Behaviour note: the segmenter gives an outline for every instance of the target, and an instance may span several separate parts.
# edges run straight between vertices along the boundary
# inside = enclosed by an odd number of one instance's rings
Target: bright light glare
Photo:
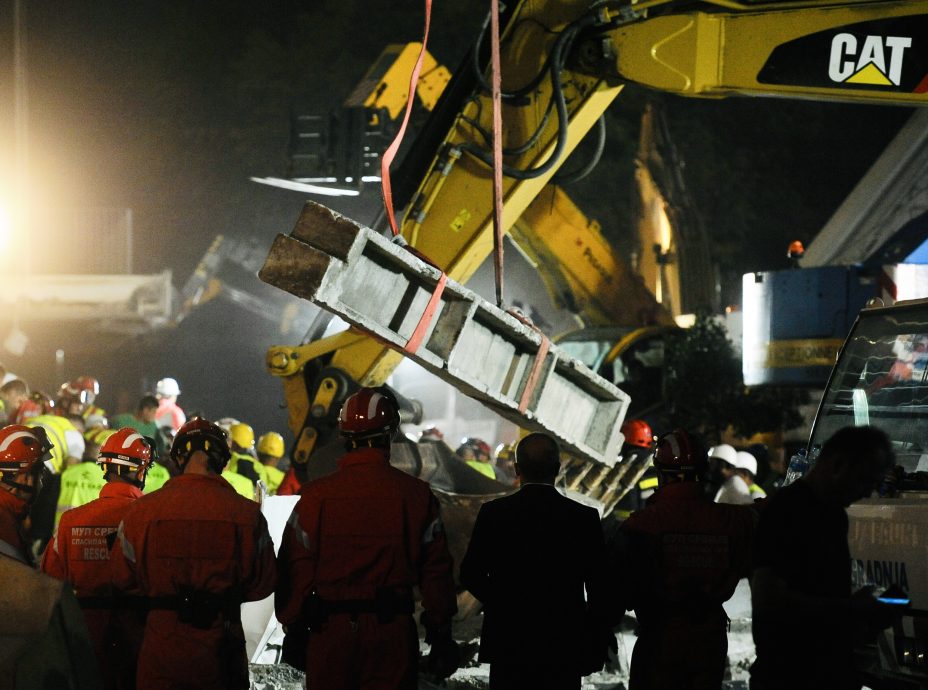
[[[317,185],[279,178],[262,178],[250,177],[251,180],[258,183],[285,189],[295,191],[326,196],[358,196],[360,191],[349,189],[342,189],[338,188],[324,187]]]
[[[0,250],[4,250],[8,247],[12,233],[12,227],[13,223],[12,218],[12,214],[8,208],[0,202]]]

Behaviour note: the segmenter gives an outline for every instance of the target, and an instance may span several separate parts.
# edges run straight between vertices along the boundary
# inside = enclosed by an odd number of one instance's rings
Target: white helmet
[[[737,467],[737,452],[731,445],[722,443],[709,449],[708,458],[715,458],[723,461],[733,466]]]
[[[746,470],[752,475],[756,475],[757,473],[758,466],[756,458],[750,452],[742,451],[737,452],[736,462],[731,463],[737,468]]]
[[[158,381],[156,385],[156,393],[158,397],[166,397],[177,396],[181,393],[178,382],[173,378],[164,378]]]

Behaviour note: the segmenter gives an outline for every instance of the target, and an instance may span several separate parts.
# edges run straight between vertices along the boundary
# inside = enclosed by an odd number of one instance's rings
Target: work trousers
[[[307,655],[307,688],[314,690],[417,690],[418,631],[411,615],[396,615],[388,622],[380,622],[374,613],[338,613],[330,615],[324,624],[310,633]]]
[[[723,611],[698,623],[682,618],[669,618],[641,630],[633,650],[630,671],[629,690],[719,690],[722,685],[727,657],[727,619]]]

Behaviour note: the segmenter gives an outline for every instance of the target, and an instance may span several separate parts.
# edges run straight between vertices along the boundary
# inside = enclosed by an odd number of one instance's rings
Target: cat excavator
[[[536,262],[548,281],[592,323],[628,328],[625,348],[634,344],[636,330],[672,328],[671,314],[658,303],[636,275],[618,260],[598,231],[588,221],[564,222],[574,206],[553,182],[560,166],[629,82],[691,98],[775,97],[916,106],[928,103],[928,0],[819,0],[815,2],[769,2],[644,0],[634,1],[523,0],[503,7],[500,22],[502,141],[503,228]],[[399,230],[408,245],[458,283],[466,283],[493,250],[492,100],[488,83],[488,20],[463,65],[438,87],[430,81],[430,113],[393,176],[393,201],[400,214]],[[282,379],[294,441],[290,459],[303,476],[315,476],[312,458],[332,442],[340,403],[357,385],[382,385],[404,355],[353,328],[324,338],[322,320],[300,345],[273,347],[267,354],[267,370]],[[373,100],[356,101],[385,116],[375,101],[392,93],[389,79],[368,79]],[[261,274],[269,282],[286,269],[272,251]],[[688,249],[679,244],[665,248],[685,262]],[[687,273],[680,270],[678,291],[687,295]],[[580,225],[583,236],[570,234]]]

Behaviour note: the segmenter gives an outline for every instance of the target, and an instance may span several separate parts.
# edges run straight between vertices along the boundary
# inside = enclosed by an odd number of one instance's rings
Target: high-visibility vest
[[[248,478],[225,469],[221,474],[222,478],[226,480],[233,487],[237,493],[250,500],[254,500],[255,487],[253,482]]]
[[[62,514],[68,510],[84,505],[98,498],[100,491],[106,483],[103,468],[94,462],[82,462],[64,470],[61,475],[61,483],[55,518],[56,529]]]
[[[31,427],[40,426],[44,428],[53,446],[51,453],[51,462],[56,473],[62,473],[66,458],[69,457],[69,438],[72,439],[73,450],[78,458],[82,457],[84,440],[80,433],[67,418],[55,415],[40,415],[27,420],[24,425]],[[80,452],[76,453],[79,445]]]
[[[465,464],[491,479],[496,479],[496,475],[492,463],[475,460],[467,460]]]
[[[225,469],[228,471],[241,475],[254,482],[251,476],[245,473],[249,469],[253,469],[258,479],[264,482],[267,487],[268,483],[267,474],[265,466],[252,456],[244,453],[232,452],[230,460]]]
[[[264,468],[267,478],[268,493],[271,495],[276,495],[277,491],[286,475],[284,472],[273,466],[265,465]]]
[[[158,463],[152,463],[147,472],[143,493],[148,494],[161,488],[171,477],[169,471],[162,465]]]

